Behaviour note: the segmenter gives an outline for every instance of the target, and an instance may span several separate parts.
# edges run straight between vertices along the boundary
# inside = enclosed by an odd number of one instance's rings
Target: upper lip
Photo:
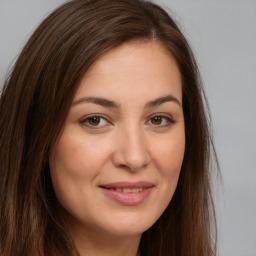
[[[109,189],[128,188],[149,188],[154,187],[154,184],[150,182],[143,181],[133,182],[129,182],[124,181],[120,182],[117,182],[105,184],[100,185],[100,187],[106,188]]]

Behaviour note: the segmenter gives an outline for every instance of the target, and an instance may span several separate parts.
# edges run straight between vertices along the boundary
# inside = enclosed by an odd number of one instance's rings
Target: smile
[[[126,182],[117,182],[119,183],[114,183],[102,185],[100,187],[107,198],[111,199],[120,204],[125,205],[137,205],[142,203],[149,197],[151,192],[154,187],[154,183],[144,182],[138,182],[134,183]]]
[[[133,193],[140,192],[145,188],[140,187],[142,188],[118,188],[114,189],[114,190],[125,193]]]

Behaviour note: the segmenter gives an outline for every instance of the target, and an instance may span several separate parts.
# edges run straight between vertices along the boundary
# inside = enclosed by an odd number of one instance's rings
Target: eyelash
[[[111,125],[112,123],[106,117],[99,115],[90,115],[92,116],[87,116],[83,118],[80,120],[80,124],[89,128],[94,129],[99,129],[105,126],[105,125],[98,126],[103,119],[106,123],[108,123],[107,125]],[[175,120],[169,116],[168,115],[160,114],[155,114],[151,116],[150,117],[146,123],[150,122],[151,120],[152,125],[157,128],[162,128],[170,126],[175,123]],[[167,124],[163,125],[162,124],[156,125],[152,123],[152,120],[155,118],[160,118],[161,123],[162,123],[164,119]],[[97,125],[96,126],[93,125],[89,123],[93,118],[97,118],[94,120],[100,122],[95,124]]]
[[[88,127],[92,129],[98,129],[102,127],[103,126],[95,126],[89,123],[93,118],[97,118],[101,120],[99,120],[100,123],[103,119],[106,123],[110,124],[112,123],[108,120],[109,119],[105,117],[100,115],[90,115],[92,116],[87,116],[81,119],[80,122],[81,125]]]
[[[175,120],[169,116],[168,115],[160,114],[155,114],[153,115],[149,118],[149,122],[150,120],[152,123],[152,119],[157,118],[155,117],[160,118],[161,118],[161,122],[164,118],[167,123],[168,124],[163,125],[152,125],[158,128],[162,128],[167,127],[175,123]]]

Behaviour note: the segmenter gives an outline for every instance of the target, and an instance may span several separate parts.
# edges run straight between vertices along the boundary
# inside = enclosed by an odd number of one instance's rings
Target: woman
[[[209,165],[211,144],[197,67],[192,53],[186,40],[172,19],[158,6],[147,1],[129,0],[73,0],[61,6],[45,19],[31,37],[21,53],[3,89],[0,104],[1,167],[0,194],[0,251],[2,256],[31,255],[178,255],[206,256],[215,255],[216,250],[211,226],[215,224],[214,211],[210,186]]]

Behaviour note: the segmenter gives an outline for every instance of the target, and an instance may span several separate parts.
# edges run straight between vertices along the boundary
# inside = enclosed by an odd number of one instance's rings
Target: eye
[[[163,115],[154,115],[154,116],[150,118],[149,123],[153,125],[153,126],[164,127],[168,126],[175,123],[175,122],[171,117]]]
[[[84,126],[86,126],[92,128],[100,128],[105,126],[109,124],[109,121],[105,118],[101,116],[93,115],[94,116],[90,116],[83,118],[84,119],[80,120],[80,123]]]

